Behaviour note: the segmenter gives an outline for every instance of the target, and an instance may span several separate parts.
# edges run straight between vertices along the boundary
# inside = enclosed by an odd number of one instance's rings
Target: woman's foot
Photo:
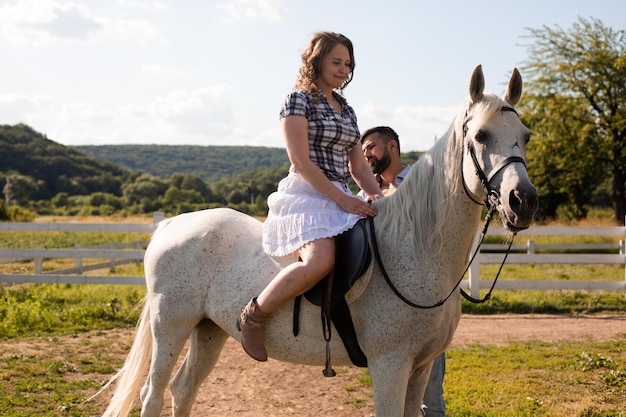
[[[245,352],[254,359],[258,361],[267,361],[267,353],[264,345],[263,330],[263,325],[270,313],[265,313],[260,310],[256,302],[256,298],[252,298],[248,304],[243,308],[237,321],[237,327],[241,332],[241,340],[242,346]]]

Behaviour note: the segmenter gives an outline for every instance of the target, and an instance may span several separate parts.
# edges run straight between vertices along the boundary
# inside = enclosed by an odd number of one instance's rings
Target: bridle
[[[501,204],[499,192],[491,186],[491,180],[508,165],[515,163],[522,163],[526,168],[526,162],[522,157],[516,156],[507,157],[492,169],[490,175],[486,175],[478,160],[473,144],[468,140],[467,151],[471,158],[475,167],[476,173],[485,192],[484,202],[479,202],[472,196],[467,187],[463,171],[464,151],[461,160],[462,183],[466,194],[475,204],[484,205],[487,209],[480,239],[464,271],[454,287],[446,297],[431,305],[421,305],[408,300],[395,286],[391,280],[385,268],[379,253],[375,231],[373,217],[369,217],[369,224],[372,237],[374,254],[379,268],[386,282],[395,295],[406,304],[414,308],[423,309],[431,309],[443,305],[452,295],[463,279],[478,253],[483,242],[493,215]],[[473,298],[462,289],[460,291],[464,298],[473,303],[482,303],[490,299],[492,293],[504,264],[507,258],[517,231],[514,231],[509,242],[504,258],[488,292],[482,299]],[[463,128],[463,141],[466,141],[468,117],[466,112]],[[500,111],[510,111],[519,116],[514,108],[507,106],[502,106]]]
[[[480,180],[481,184],[486,192],[485,195],[484,203],[478,202],[470,193],[467,187],[463,170],[462,171],[462,181],[465,192],[470,199],[477,204],[482,205],[484,204],[488,209],[493,205],[497,206],[500,205],[499,199],[501,195],[491,185],[491,180],[501,171],[509,165],[513,163],[520,163],[526,167],[526,162],[522,157],[516,156],[511,156],[506,158],[493,168],[489,176],[486,175],[477,158],[475,149],[472,142],[468,140],[467,145],[468,152],[471,157],[476,170],[476,174]],[[467,134],[467,123],[469,120],[466,112],[466,117],[463,126],[463,138],[464,142]],[[500,111],[507,111],[512,112],[519,116],[514,108],[507,106],[502,106]],[[461,169],[463,165],[464,152],[461,161]]]

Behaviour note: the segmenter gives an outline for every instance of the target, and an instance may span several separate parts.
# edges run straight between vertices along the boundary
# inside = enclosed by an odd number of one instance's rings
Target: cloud
[[[15,94],[4,95],[0,95],[0,123],[11,124],[17,124],[23,121],[26,114],[35,115],[45,107],[49,101],[49,97],[44,95],[31,96]]]
[[[19,98],[24,104],[22,114],[16,114],[13,123],[24,122],[38,131],[44,132],[53,140],[67,145],[132,143],[141,144],[245,144],[249,139],[249,134],[235,129],[231,101],[232,87],[225,85],[214,85],[192,90],[179,90],[155,98],[147,104],[131,103],[113,108],[82,102],[60,105],[47,102],[47,109],[55,112],[41,113],[32,111],[37,105],[36,100],[25,97]],[[19,99],[9,100],[0,98],[0,109],[15,103]]]
[[[88,42],[110,40],[117,40],[142,44],[164,42],[155,27],[149,21],[134,19],[127,20],[121,19],[112,19],[93,15],[87,6],[70,3],[61,3],[54,0],[19,0],[0,6],[0,39],[12,45],[36,45],[61,41],[78,42]]]
[[[226,85],[217,85],[190,91],[177,91],[153,101],[148,108],[149,113],[178,127],[179,131],[196,136],[204,136],[219,132],[224,132],[230,130],[233,120],[230,102],[231,87]]]
[[[116,0],[116,4],[120,6],[127,7],[142,9],[166,10],[170,10],[170,6],[160,1],[142,0]]]
[[[113,108],[82,102],[63,105],[55,102],[49,96],[0,95],[0,123],[25,123],[56,141],[68,145],[99,144],[173,144],[261,146],[284,147],[282,135],[277,125],[273,123],[268,127],[236,120],[232,85],[218,84],[191,90],[178,90],[153,98],[149,103],[129,103]],[[447,131],[458,111],[458,107],[408,106],[384,107],[366,102],[362,107],[356,109],[361,130],[377,125],[388,125],[398,132],[401,139],[403,151],[426,151]]]
[[[282,0],[229,0],[231,1],[218,3],[215,7],[220,13],[220,18],[226,23],[232,24],[240,22],[248,22],[254,20],[265,20],[280,21],[286,16],[287,12]]]
[[[403,151],[427,150],[434,144],[435,140],[443,135],[447,131],[458,111],[458,107],[407,106],[398,106],[394,108],[386,108],[367,102],[362,108],[356,109],[359,120],[359,125],[362,130],[378,125],[386,125],[391,127],[399,134]]]
[[[114,108],[87,102],[60,103],[48,96],[0,95],[0,124],[12,124],[25,123],[54,141],[66,145],[149,144],[174,145],[179,144],[204,145],[230,145],[284,147],[279,127],[274,123],[267,129],[256,127],[252,129],[235,120],[233,88],[222,83],[191,90],[177,90],[154,98],[148,103],[128,103]]]
[[[36,21],[30,22],[30,27],[35,32],[40,32],[47,33],[53,37],[64,39],[87,40],[99,31],[103,31],[103,25],[95,19],[89,16],[87,9],[83,6],[69,4],[67,5],[53,6],[50,10],[51,14],[49,18],[41,21]]]
[[[127,20],[121,19],[103,19],[103,23],[104,29],[96,40],[100,41],[111,40],[123,42],[128,42],[143,45],[156,44],[165,45],[167,42],[159,33],[157,28],[149,21],[138,19],[131,19]]]
[[[141,67],[141,73],[157,76],[184,76],[190,73],[190,69],[181,68],[177,68],[155,64],[146,64]]]

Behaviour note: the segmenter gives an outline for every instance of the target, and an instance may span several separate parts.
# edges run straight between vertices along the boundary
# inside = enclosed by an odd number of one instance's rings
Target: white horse
[[[460,319],[461,303],[456,285],[464,271],[481,216],[486,190],[477,173],[476,163],[500,196],[498,211],[504,225],[513,232],[529,227],[536,210],[538,196],[528,177],[524,162],[529,133],[512,107],[521,99],[522,83],[519,71],[514,70],[503,98],[484,92],[484,76],[479,65],[473,72],[469,87],[470,97],[445,136],[417,161],[394,195],[374,202],[379,211],[374,221],[382,262],[397,290],[414,303],[430,305],[452,294],[442,306],[429,309],[415,309],[404,303],[388,287],[377,266],[372,266],[347,296],[360,346],[367,357],[369,371],[373,384],[376,415],[389,417],[418,416],[433,359],[448,347]],[[161,222],[146,251],[145,266],[147,293],[135,340],[124,365],[109,383],[116,382],[116,390],[104,416],[127,416],[139,395],[142,403],[141,417],[160,416],[164,401],[164,390],[186,341],[190,342],[184,362],[171,382],[172,405],[174,417],[188,416],[201,383],[212,370],[228,337],[241,340],[236,323],[240,309],[286,265],[295,261],[295,256],[277,259],[266,256],[261,247],[262,222],[230,209],[214,209],[179,215]],[[295,363],[324,365],[326,350],[318,308],[303,299],[299,335],[294,337],[292,327],[293,303],[288,303],[273,313],[264,328],[266,349],[271,358]],[[339,337],[334,337],[331,344],[334,365],[351,365],[350,359]]]

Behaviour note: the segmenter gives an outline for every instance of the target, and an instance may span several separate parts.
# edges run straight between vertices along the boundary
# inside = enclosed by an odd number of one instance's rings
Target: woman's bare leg
[[[264,345],[263,332],[263,326],[270,313],[287,301],[305,292],[311,288],[331,271],[334,265],[335,251],[335,238],[326,238],[313,241],[300,248],[299,254],[302,261],[293,263],[279,272],[258,297],[252,299],[243,309],[238,320],[237,325],[242,333],[242,345],[245,351],[253,358],[259,361],[267,361],[267,353]]]
[[[288,266],[279,272],[276,276],[261,293],[257,298],[257,302],[258,306],[263,312],[270,313],[278,307],[289,300],[309,290],[330,272],[334,266],[335,248],[335,238],[325,238],[310,242],[305,245],[298,251],[302,262],[296,262]]]

